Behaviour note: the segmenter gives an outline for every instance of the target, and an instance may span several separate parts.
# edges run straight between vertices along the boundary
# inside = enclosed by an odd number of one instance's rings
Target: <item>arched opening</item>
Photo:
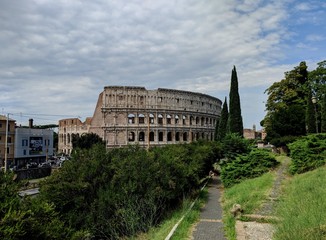
[[[144,124],[144,120],[145,118],[144,114],[139,114],[138,117],[138,123],[140,124]]]
[[[144,132],[140,132],[139,135],[139,139],[137,139],[141,142],[145,141],[145,136]]]
[[[177,115],[175,115],[175,124],[178,124],[179,122],[179,116]]]
[[[167,124],[171,124],[171,115],[168,114],[166,118],[167,118]]]
[[[160,114],[158,116],[158,124],[163,124],[163,116],[164,115]]]
[[[199,123],[199,117],[196,117],[196,125],[200,124]]]
[[[135,141],[135,133],[133,132],[129,132],[128,139],[128,141],[133,142]]]
[[[193,116],[190,116],[190,125],[194,124],[193,123]]]
[[[180,133],[178,132],[176,132],[175,139],[177,142],[180,141]]]
[[[153,114],[149,114],[149,120],[150,124],[154,124],[154,115]]]
[[[129,114],[128,117],[128,123],[130,124],[134,124],[135,122],[135,115],[133,114]]]
[[[203,116],[201,119],[201,126],[204,126],[205,122],[205,118]]]
[[[187,137],[188,139],[187,132],[184,132],[183,135],[183,141],[185,141],[185,142],[188,140]]]
[[[163,132],[159,132],[159,141],[162,142],[163,140]]]
[[[150,134],[149,138],[151,142],[154,141],[154,132],[150,132]]]
[[[186,123],[186,116],[182,116],[182,124],[185,125]]]
[[[167,135],[167,140],[168,142],[172,141],[172,132],[168,132]]]

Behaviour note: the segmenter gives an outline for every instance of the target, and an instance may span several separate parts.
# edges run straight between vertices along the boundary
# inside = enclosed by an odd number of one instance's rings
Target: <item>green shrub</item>
[[[278,163],[275,158],[272,154],[266,151],[258,149],[253,149],[249,154],[245,155],[240,155],[233,160],[223,162],[221,165],[221,179],[225,187],[230,187],[237,183],[241,182],[245,179],[254,178],[259,176],[266,172],[275,167]]]
[[[292,162],[290,166],[290,172],[293,174],[297,173],[301,173],[312,170],[321,166],[326,163],[326,134],[313,134],[301,138],[294,142],[289,144],[290,154],[291,159],[292,157]]]
[[[250,150],[249,145],[249,141],[245,139],[237,134],[233,133],[230,133],[226,135],[222,142],[222,153],[224,158],[231,159],[235,159],[238,155],[248,153]]]
[[[146,231],[151,227],[156,225],[171,211],[180,205],[185,197],[197,192],[200,186],[202,178],[207,176],[214,162],[220,157],[221,149],[217,143],[197,141],[191,144],[170,145],[158,148],[153,148],[148,151],[138,146],[131,146],[124,148],[114,149],[107,152],[104,146],[96,145],[89,149],[76,150],[72,160],[66,163],[60,171],[47,179],[41,187],[41,195],[45,202],[54,203],[55,209],[62,215],[62,221],[77,231],[73,236],[78,238],[79,234],[88,234],[99,239],[116,239]]]

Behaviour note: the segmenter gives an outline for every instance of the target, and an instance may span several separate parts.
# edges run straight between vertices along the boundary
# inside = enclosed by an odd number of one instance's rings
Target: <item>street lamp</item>
[[[317,106],[317,99],[314,95],[312,98],[313,99],[311,99],[314,106],[315,114],[315,119],[316,129],[316,133],[318,133],[318,121]]]
[[[4,168],[5,172],[7,172],[8,166],[8,136],[9,120],[9,113],[7,113],[6,125],[5,142],[5,157],[4,155],[5,159],[4,157],[5,170]]]

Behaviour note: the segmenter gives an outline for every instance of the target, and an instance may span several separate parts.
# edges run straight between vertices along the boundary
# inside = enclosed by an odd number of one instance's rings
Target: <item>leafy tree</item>
[[[103,144],[104,146],[105,142],[104,142],[101,137],[94,133],[85,133],[80,136],[75,134],[72,137],[72,144],[74,149],[78,148],[85,149],[89,149],[95,144]]]
[[[322,101],[321,106],[321,133],[326,133],[326,94],[325,92],[322,96],[321,103]]]
[[[310,72],[309,73],[309,78],[308,85],[309,89],[311,89],[313,95],[316,99],[316,104],[315,106],[317,110],[317,116],[318,132],[326,132],[326,127],[325,106],[322,104],[325,104],[326,82],[326,60],[322,61],[317,64],[318,65],[316,69]]]
[[[299,136],[305,134],[305,123],[307,91],[307,67],[305,62],[301,62],[299,66],[290,71],[285,73],[285,78],[279,82],[274,83],[264,92],[268,94],[266,106],[267,114],[264,119],[263,123],[267,133],[266,141],[271,141],[272,139],[279,138],[286,136]]]
[[[312,93],[308,94],[307,99],[306,116],[306,121],[307,133],[316,133],[316,123],[315,112],[312,100]]]
[[[240,135],[241,136],[243,136],[243,123],[241,113],[240,98],[238,90],[238,80],[237,76],[236,67],[234,66],[231,77],[231,83],[229,97],[230,104],[229,105],[229,123],[228,121],[229,131],[232,133],[236,133]]]
[[[228,111],[227,100],[225,96],[225,101],[224,101],[221,113],[221,115],[218,128],[217,140],[222,140],[226,135],[228,131],[227,132],[228,122],[229,115]]]

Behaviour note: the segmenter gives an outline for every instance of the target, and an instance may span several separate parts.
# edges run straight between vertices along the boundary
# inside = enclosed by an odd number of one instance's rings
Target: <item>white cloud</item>
[[[290,17],[286,8],[289,1],[276,0],[272,1],[237,0],[223,1],[198,1],[194,0],[164,1],[135,0],[127,1],[63,1],[35,0],[31,3],[23,2],[17,5],[8,0],[2,0],[0,11],[0,43],[3,48],[0,54],[0,93],[1,107],[23,109],[35,112],[64,112],[76,114],[80,112],[92,114],[99,92],[107,85],[139,85],[151,89],[160,87],[181,89],[208,93],[223,99],[228,88],[232,66],[236,65],[241,82],[240,86],[244,88],[257,87],[265,87],[272,82],[278,80],[288,66],[279,62],[286,58],[283,45],[285,39],[295,35],[290,35],[284,22]],[[320,34],[305,37],[308,41],[317,40]],[[297,10],[304,9],[304,5],[298,4]],[[299,62],[296,58],[291,64]]]

